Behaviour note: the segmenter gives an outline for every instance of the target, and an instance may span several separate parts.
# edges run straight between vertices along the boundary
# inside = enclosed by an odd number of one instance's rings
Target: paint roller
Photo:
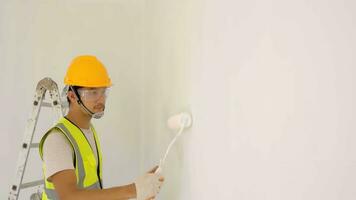
[[[176,131],[178,130],[178,132],[174,138],[172,140],[168,146],[166,151],[163,157],[160,161],[159,166],[155,172],[158,173],[160,173],[165,163],[165,161],[169,153],[171,148],[175,143],[177,139],[182,133],[184,129],[191,127],[192,123],[192,118],[190,114],[185,112],[183,112],[176,115],[171,116],[167,121],[167,125],[171,130]]]

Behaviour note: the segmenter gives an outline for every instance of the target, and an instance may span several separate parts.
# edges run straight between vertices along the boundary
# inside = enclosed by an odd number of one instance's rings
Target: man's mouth
[[[93,108],[99,110],[104,110],[105,108],[105,106],[103,105],[98,105]]]

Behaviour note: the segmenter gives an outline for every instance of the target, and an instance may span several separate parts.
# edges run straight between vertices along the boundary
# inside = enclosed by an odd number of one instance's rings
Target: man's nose
[[[106,99],[105,95],[101,95],[97,101],[97,103],[101,103],[105,104]]]

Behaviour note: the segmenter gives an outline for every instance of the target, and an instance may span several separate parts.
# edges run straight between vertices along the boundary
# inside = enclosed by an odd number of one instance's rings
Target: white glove
[[[146,200],[156,196],[158,194],[163,183],[163,177],[158,173],[146,173],[146,174],[136,179],[135,182],[137,197],[136,199],[139,200]]]

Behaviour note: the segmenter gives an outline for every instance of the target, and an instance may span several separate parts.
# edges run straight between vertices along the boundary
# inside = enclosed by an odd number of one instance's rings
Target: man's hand
[[[140,177],[136,179],[135,183],[137,196],[137,200],[150,200],[155,198],[155,197],[159,192],[164,181],[164,177],[159,173],[155,173],[156,169],[157,171],[158,166],[156,166],[147,173]]]

